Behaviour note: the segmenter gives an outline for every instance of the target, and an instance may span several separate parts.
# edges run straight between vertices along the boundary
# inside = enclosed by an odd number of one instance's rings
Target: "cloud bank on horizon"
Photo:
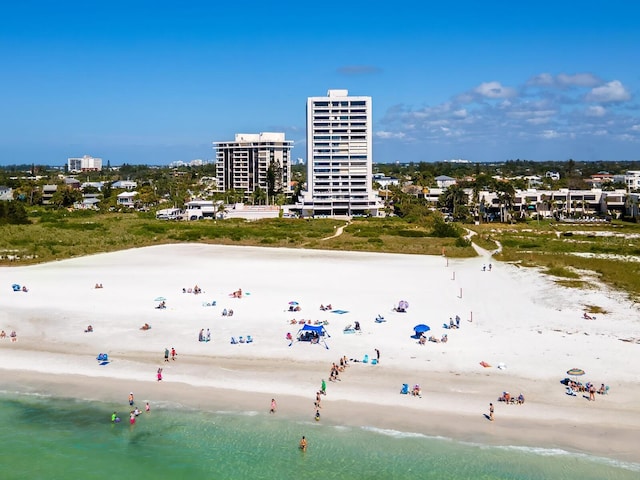
[[[495,80],[483,82],[436,105],[415,106],[399,104],[389,108],[379,120],[375,135],[378,142],[393,142],[397,144],[418,144],[429,145],[429,152],[438,152],[443,156],[454,147],[472,160],[489,161],[489,158],[474,158],[473,151],[487,152],[481,145],[491,145],[496,153],[503,152],[507,156],[496,160],[523,158],[542,160],[546,158],[527,157],[526,149],[509,155],[509,145],[537,145],[540,152],[565,151],[570,155],[569,150],[588,152],[586,160],[607,159],[606,149],[617,143],[618,149],[629,153],[629,159],[637,159],[640,142],[640,107],[629,90],[621,81],[614,79],[603,79],[592,73],[558,74],[541,73],[525,80],[520,85],[505,85]],[[423,160],[441,160],[445,157]],[[562,160],[561,156],[548,158]]]

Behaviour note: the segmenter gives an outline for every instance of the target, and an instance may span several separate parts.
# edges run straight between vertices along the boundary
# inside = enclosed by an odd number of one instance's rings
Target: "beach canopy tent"
[[[306,324],[298,331],[297,336],[298,341],[312,341],[321,337],[325,336],[330,337],[323,325],[315,326]]]

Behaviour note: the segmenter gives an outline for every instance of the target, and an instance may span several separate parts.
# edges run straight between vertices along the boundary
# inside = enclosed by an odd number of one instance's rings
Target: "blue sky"
[[[292,156],[306,158],[305,113],[307,97],[325,95],[328,89],[348,89],[351,94],[373,97],[374,162],[435,161],[462,158],[481,162],[511,159],[552,160],[640,159],[640,7],[631,1],[515,1],[401,2],[248,2],[218,5],[214,2],[122,2],[28,1],[4,3],[0,15],[0,164],[33,163],[63,165],[68,157],[89,154],[117,164],[165,164],[175,160],[210,159],[215,155],[210,142],[232,140],[235,134],[281,131],[296,144]]]

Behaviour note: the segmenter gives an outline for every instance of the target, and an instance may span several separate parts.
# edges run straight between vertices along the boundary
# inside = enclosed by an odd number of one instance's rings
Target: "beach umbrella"
[[[415,330],[416,334],[424,333],[430,330],[430,327],[427,325],[423,324],[419,324],[414,327],[414,332]]]
[[[291,301],[290,300],[289,305],[296,306],[298,305],[298,302],[296,301]]]
[[[162,301],[166,301],[166,298],[161,296],[157,297],[153,300],[156,301],[160,302]]]
[[[573,368],[569,370],[566,373],[571,376],[574,377],[574,381],[576,381],[576,377],[580,376],[585,375],[585,371],[581,369],[577,368]]]

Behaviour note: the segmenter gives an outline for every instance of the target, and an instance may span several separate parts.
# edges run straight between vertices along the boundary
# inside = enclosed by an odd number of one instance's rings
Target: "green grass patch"
[[[546,274],[558,277],[562,277],[572,279],[576,279],[580,278],[580,275],[574,271],[566,267],[558,266],[553,266],[548,268],[545,272]]]
[[[555,280],[555,283],[561,286],[567,287],[569,288],[584,289],[591,288],[590,284],[584,281],[580,280],[573,280],[564,279],[560,280]]]
[[[585,305],[585,310],[587,313],[594,314],[605,314],[609,313],[606,310],[599,306],[593,305]]]

